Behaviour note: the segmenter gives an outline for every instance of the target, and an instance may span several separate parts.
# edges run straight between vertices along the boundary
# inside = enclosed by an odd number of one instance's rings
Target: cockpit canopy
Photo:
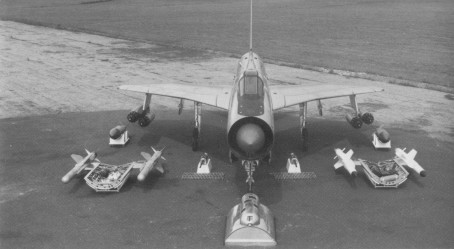
[[[243,76],[240,82],[239,91],[240,89],[240,96],[246,95],[247,96],[256,96],[260,97],[263,96],[263,82],[258,75],[258,72],[255,70],[249,70],[245,71]]]
[[[243,74],[239,81],[238,102],[238,114],[245,116],[258,116],[264,114],[264,84],[257,71],[255,70],[246,70]]]

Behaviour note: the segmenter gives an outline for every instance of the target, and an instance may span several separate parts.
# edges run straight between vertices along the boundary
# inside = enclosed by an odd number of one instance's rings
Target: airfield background
[[[427,87],[424,83],[436,84],[428,87],[450,91],[454,85],[454,2],[450,0],[424,1],[388,0],[384,1],[368,0],[336,0],[324,1],[310,0],[306,1],[292,0],[281,1],[261,0],[254,3],[254,50],[265,59],[284,61],[298,67],[336,69],[392,77],[386,78],[361,74],[351,74],[357,77],[370,77],[395,83],[415,85]],[[249,1],[229,0],[225,1],[109,0],[2,0],[0,4],[0,19],[103,34],[109,36],[148,41],[168,45],[221,51],[241,55],[248,46],[249,38]]]
[[[154,98],[153,103],[158,118],[147,129],[131,125],[132,142],[124,148],[109,148],[108,130],[124,120],[128,109],[143,102],[143,96],[119,92],[114,86],[126,83],[145,83],[149,80],[230,83],[237,60],[228,56],[246,53],[248,46],[248,1],[182,1],[110,0],[100,1],[68,0],[1,0],[0,5],[0,204],[0,248],[223,248],[225,215],[245,192],[244,169],[229,165],[225,140],[225,113],[206,108],[203,112],[202,150],[210,152],[216,171],[225,173],[225,181],[181,181],[182,172],[193,171],[201,155],[190,150],[192,106],[177,116],[177,100]],[[375,190],[361,174],[355,180],[333,172],[333,147],[351,147],[358,156],[375,161],[392,158],[393,151],[375,152],[372,147],[371,135],[375,127],[354,130],[343,118],[348,108],[348,98],[324,102],[324,117],[318,117],[314,106],[309,110],[310,150],[304,154],[298,151],[298,113],[291,109],[276,113],[276,145],[273,151],[275,166],[260,168],[256,176],[258,196],[275,214],[278,248],[453,248],[454,220],[453,207],[454,171],[453,94],[358,79],[369,75],[352,73],[352,77],[337,76],[338,69],[392,76],[383,80],[406,84],[418,84],[423,81],[450,91],[453,80],[453,1],[335,1],[288,1],[256,1],[254,40],[256,52],[266,58],[316,69],[327,67],[324,73],[266,64],[275,83],[310,81],[363,84],[370,83],[386,88],[385,92],[368,96],[360,101],[361,107],[376,114],[377,122],[385,123],[394,147],[417,148],[417,160],[429,173],[424,179],[410,174],[408,181],[397,190]],[[124,163],[140,159],[140,151],[150,151],[149,145],[166,145],[166,176],[144,182],[128,181],[120,193],[109,195],[95,193],[82,179],[63,185],[59,179],[74,165],[70,153],[84,154],[84,147],[98,152],[102,161],[108,163]],[[290,151],[296,152],[304,171],[316,172],[317,178],[309,181],[276,181],[268,172],[282,170]],[[132,41],[25,25],[3,20],[9,20],[126,38]],[[153,43],[168,44],[178,47],[157,46]],[[212,53],[203,49],[225,51],[221,53]]]

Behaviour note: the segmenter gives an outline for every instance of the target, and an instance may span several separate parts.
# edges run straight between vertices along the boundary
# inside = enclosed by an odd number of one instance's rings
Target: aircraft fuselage
[[[274,121],[271,98],[268,86],[267,77],[265,70],[264,65],[259,56],[251,51],[243,55],[240,60],[238,66],[231,96],[228,116],[227,133],[229,146],[234,156],[242,160],[260,160],[269,155],[271,151],[274,140]]]

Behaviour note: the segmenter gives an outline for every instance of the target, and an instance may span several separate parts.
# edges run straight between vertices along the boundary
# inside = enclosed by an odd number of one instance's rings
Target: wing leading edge
[[[231,87],[227,86],[209,86],[197,85],[179,84],[171,83],[169,84],[162,84],[140,85],[122,85],[118,88],[121,90],[124,90],[136,92],[148,93],[154,95],[164,96],[194,101],[198,102],[223,109],[228,110],[229,106]]]
[[[269,86],[273,104],[273,110],[277,110],[283,108],[295,105],[300,103],[323,99],[334,98],[338,97],[354,95],[377,92],[383,91],[385,89],[374,87],[359,87],[345,86],[322,84],[318,84],[316,85],[300,85],[296,86],[278,85],[271,85]]]

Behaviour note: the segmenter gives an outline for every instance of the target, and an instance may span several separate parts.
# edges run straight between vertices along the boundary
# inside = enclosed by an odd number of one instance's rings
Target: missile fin
[[[407,154],[407,155],[409,159],[414,159],[417,153],[417,151],[413,149]]]
[[[345,165],[343,165],[343,164],[340,160],[334,164],[334,168],[337,169]]]
[[[143,152],[141,152],[141,155],[148,161],[152,159],[152,157],[149,153]]]
[[[156,170],[158,170],[162,175],[164,172],[164,170],[161,164],[160,163],[157,167],[156,165]]]
[[[394,160],[397,164],[402,165],[407,165],[404,160],[399,157],[395,157],[397,158],[394,158]]]
[[[73,160],[77,163],[81,162],[84,158],[81,156],[76,154],[72,154],[71,156]]]

